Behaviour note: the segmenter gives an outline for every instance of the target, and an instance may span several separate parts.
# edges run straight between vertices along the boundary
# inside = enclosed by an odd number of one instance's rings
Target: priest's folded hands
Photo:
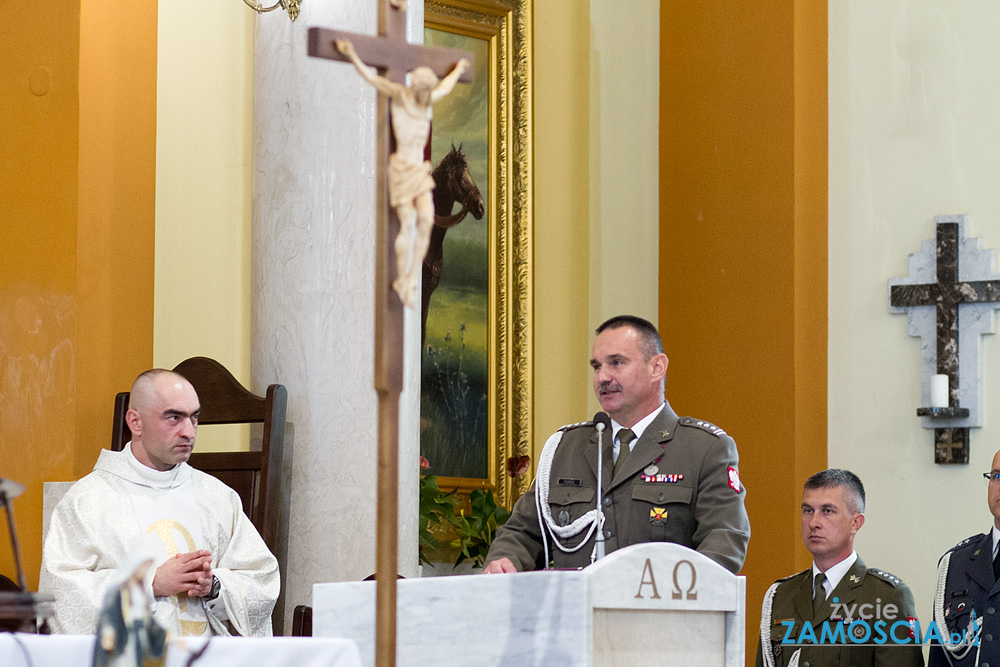
[[[170,596],[186,593],[190,597],[204,597],[210,594],[212,586],[212,556],[208,550],[200,550],[194,552],[178,554],[164,562],[156,571],[152,585],[154,594],[159,597]]]

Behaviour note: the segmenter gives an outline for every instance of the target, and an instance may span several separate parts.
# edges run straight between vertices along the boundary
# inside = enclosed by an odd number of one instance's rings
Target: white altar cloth
[[[203,655],[193,663],[193,667],[243,667],[247,665],[266,665],[270,667],[360,667],[361,663],[357,646],[351,640],[287,637],[264,638],[214,637]],[[91,667],[95,637],[93,635],[43,635],[0,633],[0,664],[4,667]],[[196,650],[204,644],[204,638],[183,638],[171,642],[167,656],[166,667],[184,667],[192,650]]]

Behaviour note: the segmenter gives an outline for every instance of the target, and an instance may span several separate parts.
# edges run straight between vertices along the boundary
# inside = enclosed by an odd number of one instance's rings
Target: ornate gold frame
[[[507,459],[531,454],[532,365],[530,354],[532,335],[532,259],[531,236],[532,217],[531,76],[531,0],[427,0],[425,7],[425,27],[487,40],[490,44],[491,70],[490,115],[491,119],[490,194],[491,225],[489,314],[492,325],[489,336],[490,386],[495,388],[489,402],[489,477],[485,479],[454,477],[437,477],[440,489],[457,489],[465,495],[475,488],[494,488],[498,503],[509,507],[527,489],[529,474],[512,477],[507,474]]]

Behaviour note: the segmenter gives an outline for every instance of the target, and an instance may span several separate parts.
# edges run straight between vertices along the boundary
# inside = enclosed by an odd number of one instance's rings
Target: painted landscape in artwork
[[[452,93],[434,105],[431,163],[436,166],[454,149],[459,150],[486,206],[477,220],[472,211],[446,230],[440,246],[440,278],[429,300],[422,358],[421,415],[421,453],[432,467],[425,472],[448,477],[484,478],[488,476],[489,418],[489,297],[490,293],[489,232],[491,226],[490,193],[490,70],[489,43],[485,40],[433,29],[425,29],[425,45],[460,48],[475,53],[474,83],[458,85]],[[458,202],[450,211],[435,211],[438,216],[458,213],[462,207]],[[423,290],[428,291],[426,278]]]

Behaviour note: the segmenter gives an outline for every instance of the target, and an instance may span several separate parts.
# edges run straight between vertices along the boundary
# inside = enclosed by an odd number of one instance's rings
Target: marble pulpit
[[[505,575],[454,576],[399,580],[397,591],[397,664],[401,666],[433,664],[443,667],[473,665],[684,665],[744,667],[745,577],[736,576],[703,555],[677,544],[651,543],[622,548],[583,570],[529,572]],[[374,665],[374,581],[316,584],[313,590],[313,636],[345,638],[356,641],[365,665]]]

